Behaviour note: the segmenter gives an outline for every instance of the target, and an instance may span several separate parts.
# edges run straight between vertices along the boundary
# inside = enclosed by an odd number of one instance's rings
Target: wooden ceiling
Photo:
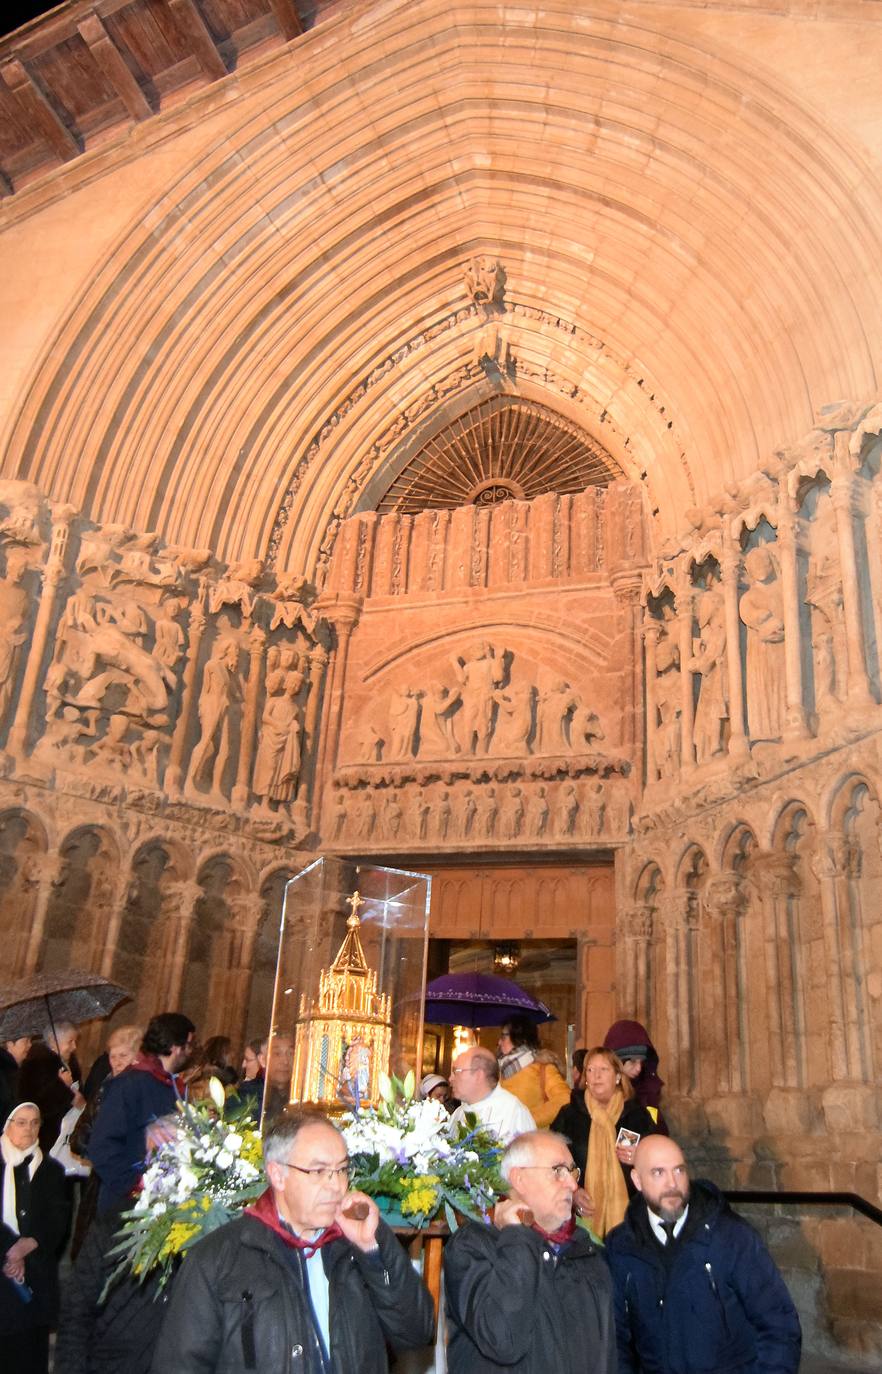
[[[316,19],[316,0],[80,0],[60,7],[0,40],[0,194],[10,195],[65,162],[126,132],[131,126],[173,106],[210,82],[218,81],[256,57],[299,36]]]

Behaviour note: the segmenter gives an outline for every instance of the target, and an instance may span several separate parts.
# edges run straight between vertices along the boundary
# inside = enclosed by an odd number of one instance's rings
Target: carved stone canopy
[[[616,461],[582,430],[547,407],[516,397],[501,395],[486,399],[440,429],[424,443],[388,488],[376,507],[382,513],[397,511],[413,514],[428,508],[449,508],[469,504],[487,504],[503,499],[529,499],[548,492],[575,493],[590,485],[604,485],[622,475]]]

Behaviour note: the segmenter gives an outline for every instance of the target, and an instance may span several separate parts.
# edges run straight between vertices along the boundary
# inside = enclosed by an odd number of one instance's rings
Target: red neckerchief
[[[318,1236],[309,1240],[303,1239],[295,1234],[282,1220],[279,1216],[272,1189],[268,1188],[255,1203],[244,1209],[244,1214],[253,1217],[281,1238],[287,1246],[304,1251],[304,1256],[307,1260],[326,1244],[343,1236],[343,1232],[337,1223],[333,1223]]]
[[[156,1054],[139,1052],[128,1068],[133,1071],[138,1071],[147,1073],[161,1083],[173,1087],[179,1097],[183,1097],[185,1085],[179,1078],[170,1074],[163,1066],[160,1059]]]
[[[575,1219],[571,1215],[560,1227],[553,1231],[547,1231],[534,1222],[532,1228],[550,1243],[557,1246],[563,1245],[571,1241],[575,1233],[576,1227]]]

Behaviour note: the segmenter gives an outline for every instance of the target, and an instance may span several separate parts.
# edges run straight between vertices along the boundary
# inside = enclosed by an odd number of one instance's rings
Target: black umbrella
[[[120,986],[99,975],[73,969],[37,974],[15,983],[0,986],[0,1042],[41,1033],[49,1025],[65,1021],[77,1024],[107,1016],[121,1003],[131,995]]]

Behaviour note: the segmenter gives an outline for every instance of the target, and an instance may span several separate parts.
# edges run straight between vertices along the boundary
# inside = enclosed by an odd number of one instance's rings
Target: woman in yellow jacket
[[[559,1062],[553,1052],[541,1049],[536,1027],[525,1018],[515,1016],[503,1025],[497,1047],[501,1086],[516,1096],[531,1113],[538,1129],[547,1129],[558,1113],[570,1100],[570,1090],[559,1067]]]

